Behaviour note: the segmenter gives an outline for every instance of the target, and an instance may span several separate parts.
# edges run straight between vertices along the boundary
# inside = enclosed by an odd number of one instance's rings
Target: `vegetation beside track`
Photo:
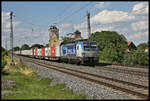
[[[6,59],[8,64],[5,67],[2,74],[2,78],[9,80],[15,81],[17,83],[21,85],[22,86],[11,88],[2,88],[2,91],[20,91],[23,93],[15,94],[10,94],[6,96],[3,96],[2,94],[2,99],[86,99],[86,97],[85,95],[75,94],[72,90],[68,89],[65,88],[65,84],[59,84],[52,86],[51,84],[52,80],[47,78],[42,78],[39,76],[38,76],[36,72],[30,68],[29,68],[26,66],[21,64],[15,60],[15,66],[10,66],[10,57],[7,56]]]
[[[149,45],[149,42],[145,43],[140,43],[137,47],[133,44],[129,46],[128,47],[128,42],[126,38],[123,34],[120,34],[114,31],[103,31],[99,32],[91,33],[90,40],[96,41],[98,45],[99,49],[99,63],[107,63],[118,64],[134,66],[149,66],[149,52],[145,52],[146,47],[150,46]],[[129,49],[130,49],[131,52],[127,52],[124,50]]]

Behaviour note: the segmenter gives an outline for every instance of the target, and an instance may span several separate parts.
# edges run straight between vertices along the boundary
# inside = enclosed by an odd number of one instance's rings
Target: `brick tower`
[[[49,31],[49,45],[50,47],[55,46],[59,46],[60,45],[59,36],[59,29],[55,26],[50,26]]]

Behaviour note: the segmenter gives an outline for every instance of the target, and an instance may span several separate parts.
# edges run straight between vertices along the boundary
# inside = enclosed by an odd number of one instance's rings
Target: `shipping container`
[[[48,47],[46,47],[45,50],[45,56],[48,56]]]
[[[51,56],[55,56],[55,47],[51,47]]]
[[[51,55],[51,51],[50,47],[46,47],[45,50],[45,56],[50,56]]]
[[[34,56],[36,56],[36,48],[34,48]]]
[[[26,55],[30,55],[30,50],[25,50],[26,54]]]
[[[44,56],[45,56],[45,48],[41,48],[41,55]]]
[[[32,56],[32,49],[30,49],[30,56]]]
[[[38,56],[41,56],[41,49],[38,49]]]
[[[60,46],[56,46],[55,49],[55,56],[59,57],[60,55]]]
[[[32,49],[32,56],[34,56],[34,49]]]
[[[36,48],[36,53],[35,51],[37,57],[38,55],[38,48]]]
[[[52,48],[48,47],[48,56],[51,56],[51,49]]]
[[[18,49],[17,54],[19,54],[19,50]]]
[[[20,56],[21,54],[21,49],[20,51]]]

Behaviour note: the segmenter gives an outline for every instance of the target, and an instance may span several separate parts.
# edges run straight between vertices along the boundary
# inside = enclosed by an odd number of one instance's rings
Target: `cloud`
[[[93,7],[98,8],[105,8],[109,7],[110,3],[101,2],[97,4]]]
[[[59,29],[59,38],[61,39],[62,36],[66,36],[66,34],[71,33],[73,30],[73,26],[75,25],[71,24],[62,24],[58,27]]]
[[[148,36],[148,31],[144,31],[146,32],[139,32],[135,34],[129,36],[129,38],[132,40],[134,40],[137,39],[135,40],[140,39],[144,37],[147,38]]]
[[[97,31],[101,32],[102,31],[114,31],[115,30],[113,26],[103,26],[96,28],[92,29],[92,33]]]
[[[79,30],[83,30],[87,28],[87,22],[81,22],[83,23],[74,25],[74,29]]]
[[[10,12],[2,12],[2,23],[6,23],[6,22],[9,18]]]
[[[64,29],[68,29],[73,26],[71,25],[73,24],[62,24],[61,23],[60,28]]]
[[[10,12],[3,12],[2,10],[2,32],[10,32]],[[22,22],[18,21],[13,21],[13,28],[14,28],[20,24]]]
[[[108,23],[112,23],[116,22],[127,21],[135,19],[135,16],[131,15],[130,16],[127,12],[119,11],[113,11],[103,10],[103,11],[98,13],[98,14],[91,18],[91,22],[93,23],[97,23],[96,22],[105,24]]]
[[[148,29],[148,20],[144,20],[142,21],[138,21],[131,24],[131,28],[132,27],[134,31],[146,29]]]
[[[148,5],[149,7],[148,2],[143,2],[145,3],[139,3],[133,6],[132,12],[135,14],[148,14],[149,9],[147,8],[149,8]]]

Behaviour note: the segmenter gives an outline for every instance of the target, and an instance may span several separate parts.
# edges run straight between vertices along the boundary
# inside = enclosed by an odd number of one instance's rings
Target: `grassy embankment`
[[[12,80],[21,85],[21,86],[14,88],[2,88],[2,91],[6,90],[9,91],[21,91],[24,93],[10,95],[6,96],[2,96],[2,99],[86,99],[86,96],[84,95],[76,94],[72,92],[74,91],[67,89],[63,89],[65,88],[65,84],[58,84],[53,86],[51,85],[50,84],[52,80],[47,78],[43,79],[40,78],[35,71],[28,67],[19,63],[15,60],[15,66],[10,66],[10,58],[8,57],[6,57],[8,62],[6,63],[9,63],[5,66],[3,75],[1,76],[4,78],[10,80]]]

